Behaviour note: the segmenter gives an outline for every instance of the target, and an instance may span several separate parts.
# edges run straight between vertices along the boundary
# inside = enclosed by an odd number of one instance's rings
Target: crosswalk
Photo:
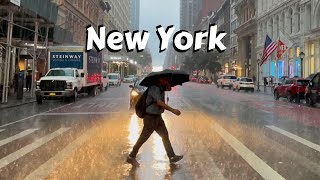
[[[25,175],[24,179],[30,180],[39,179],[45,179],[55,168],[63,163],[66,158],[70,156],[85,143],[89,141],[92,136],[97,132],[97,127],[93,127],[83,133],[70,142],[64,147],[49,158],[39,166],[35,167],[32,171]],[[222,138],[226,142],[247,162],[263,179],[286,179],[279,173],[272,166],[260,159],[259,154],[255,154],[247,147],[242,144],[239,140],[216,123],[212,127]],[[13,152],[0,158],[0,172],[4,168],[39,148],[47,145],[51,141],[73,129],[69,127],[62,127],[47,133],[49,134],[42,134],[40,133],[36,136],[41,136],[31,142],[23,147],[21,147]],[[271,131],[281,134],[284,137],[295,141],[301,145],[314,150],[320,153],[320,145],[303,138],[297,135],[282,129],[274,125],[264,126]],[[15,141],[37,133],[42,128],[32,128],[28,129],[23,129],[19,132],[8,137],[4,137],[4,134],[10,129],[0,129],[0,134],[2,138],[0,141],[0,151],[2,151],[3,146],[9,145]],[[214,161],[208,152],[199,152],[198,160],[203,161],[211,162],[214,166]],[[213,174],[219,174],[220,179],[225,179],[216,166],[214,168],[218,170]]]
[[[33,133],[34,132],[38,130],[38,128],[34,129],[30,129],[23,131],[22,132],[8,138],[1,140],[0,141],[0,146],[2,146],[13,141],[28,135]]]

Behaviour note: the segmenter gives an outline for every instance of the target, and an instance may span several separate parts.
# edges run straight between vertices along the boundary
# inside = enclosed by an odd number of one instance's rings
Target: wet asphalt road
[[[155,132],[139,152],[138,157],[141,167],[133,167],[125,162],[126,157],[139,136],[142,126],[142,121],[135,116],[133,111],[129,111],[129,84],[124,84],[120,87],[114,87],[94,98],[86,97],[81,97],[74,103],[67,104],[56,101],[45,101],[43,105],[31,104],[9,109],[0,110],[0,179],[130,179],[279,179],[320,179],[320,109],[306,107],[288,102],[284,99],[275,102],[272,96],[254,93],[236,92],[225,89],[218,89],[212,85],[203,85],[192,83],[187,83],[182,87],[174,88],[169,94],[169,105],[178,108],[182,111],[182,115],[178,117],[168,112],[163,115],[168,128],[170,137],[176,153],[185,155],[182,161],[174,165],[170,165],[163,147],[161,139]]]

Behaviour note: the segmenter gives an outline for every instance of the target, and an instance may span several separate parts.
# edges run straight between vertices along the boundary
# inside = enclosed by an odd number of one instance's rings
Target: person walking
[[[31,91],[32,77],[30,73],[31,72],[28,72],[26,78],[26,87],[27,91]]]
[[[171,164],[179,161],[184,157],[181,155],[176,155],[171,144],[169,137],[168,131],[164,121],[161,115],[166,110],[171,112],[178,116],[182,114],[180,111],[171,107],[165,103],[165,91],[171,91],[170,78],[168,77],[160,77],[155,85],[150,86],[147,93],[146,100],[146,111],[143,121],[144,125],[140,136],[133,148],[131,152],[127,158],[127,162],[133,164],[137,163],[136,156],[138,152],[141,147],[148,139],[152,134],[155,131],[161,136],[167,155]]]

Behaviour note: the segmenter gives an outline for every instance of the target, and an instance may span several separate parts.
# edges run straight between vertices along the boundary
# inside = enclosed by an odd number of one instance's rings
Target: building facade
[[[131,31],[134,31],[139,30],[140,26],[140,0],[131,0],[130,18],[130,20]]]
[[[195,24],[198,18],[198,15],[200,10],[202,6],[202,1],[198,0],[180,0],[180,29],[182,30],[186,30],[190,31],[194,30]]]
[[[223,38],[222,42],[227,48],[225,51],[219,54],[219,62],[222,66],[222,73],[229,74],[230,72],[231,65],[230,56],[230,12],[230,0],[226,0],[222,5],[220,9],[218,10],[216,14],[214,14],[210,20],[210,24],[216,24],[218,27],[218,31],[222,31],[227,33],[225,37]]]
[[[234,7],[238,20],[239,26],[234,31],[237,36],[238,50],[238,61],[236,62],[237,70],[237,76],[242,76],[251,77],[256,76],[257,62],[256,48],[257,36],[256,14],[256,10],[257,0],[239,0],[233,3]]]
[[[238,60],[238,42],[237,40],[238,38],[235,32],[235,29],[237,29],[239,25],[238,18],[236,12],[235,5],[236,5],[238,0],[231,0],[230,3],[230,60],[231,66],[230,70],[232,75],[238,75],[238,68],[237,64]]]
[[[111,7],[111,9],[108,14],[108,19],[106,27],[106,31],[108,32],[113,30],[117,30],[121,32],[123,32],[131,29],[130,24],[130,11],[131,7],[130,2],[132,0],[120,0],[122,1],[116,0],[104,0],[104,1],[109,3]],[[108,52],[108,55],[122,55],[122,56],[126,55],[126,51],[124,48],[123,50],[117,53]]]
[[[21,0],[19,6],[11,4],[5,0],[0,3],[0,17],[3,21],[0,21],[0,47],[6,47],[1,49],[0,74],[0,84],[2,95],[2,102],[7,102],[8,96],[15,96],[15,89],[17,82],[15,78],[18,73],[23,73],[25,78],[28,73],[32,73],[32,76],[37,80],[47,72],[47,51],[49,46],[56,45],[80,45],[84,46],[86,41],[86,26],[91,25],[96,28],[103,23],[103,18],[109,6],[101,0],[86,1],[82,0]],[[12,28],[12,36],[7,34]],[[9,89],[3,88],[5,85]],[[31,91],[31,96],[34,94]]]
[[[292,77],[297,76],[301,76],[301,72],[304,78],[316,72],[320,72],[320,20],[319,22],[320,14],[320,0],[283,0],[271,2],[260,0],[258,2],[257,15],[258,31],[257,48],[258,56],[261,57],[265,37],[267,33],[276,43],[278,40],[280,31],[294,44],[279,60],[276,56],[276,52],[273,53],[266,63],[262,65],[261,74],[264,77],[272,76],[277,79],[286,76]],[[305,57],[302,62],[301,60],[299,54],[304,51]]]

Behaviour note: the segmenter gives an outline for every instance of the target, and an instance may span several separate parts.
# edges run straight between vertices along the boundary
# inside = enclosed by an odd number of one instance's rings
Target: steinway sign
[[[10,0],[10,2],[18,6],[20,6],[20,1],[22,0]]]

